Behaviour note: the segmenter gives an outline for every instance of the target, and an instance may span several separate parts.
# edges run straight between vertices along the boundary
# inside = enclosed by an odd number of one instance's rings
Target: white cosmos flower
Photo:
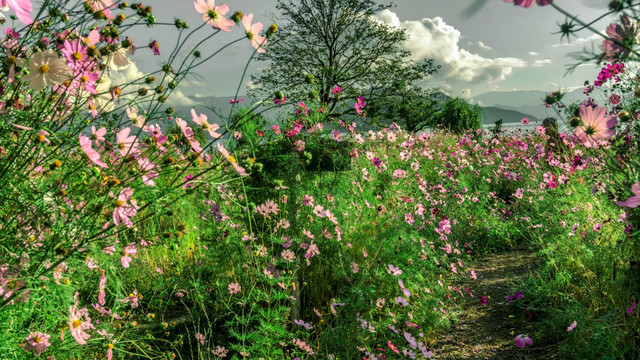
[[[132,64],[132,60],[127,57],[127,49],[123,48],[124,47],[119,47],[117,51],[108,55],[107,61],[110,68],[116,71],[122,70],[128,68]]]
[[[112,111],[115,106],[110,93],[111,86],[112,82],[107,76],[103,75],[100,80],[97,84],[96,89],[97,95],[93,96],[94,105],[97,111],[100,113],[104,111]]]
[[[44,50],[46,51],[36,53],[31,56],[28,67],[30,74],[22,78],[25,81],[29,81],[29,87],[37,91],[49,86],[54,86],[62,83],[70,79],[72,75],[70,70],[63,60],[59,58],[57,54],[52,50]]]

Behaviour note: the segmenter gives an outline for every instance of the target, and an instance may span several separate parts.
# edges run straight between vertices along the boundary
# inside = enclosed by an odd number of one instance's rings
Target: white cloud
[[[377,19],[388,25],[404,29],[410,37],[404,45],[411,53],[412,60],[417,61],[425,59],[435,59],[437,64],[443,66],[435,77],[443,79],[454,80],[469,83],[483,83],[494,82],[503,80],[512,73],[514,68],[526,67],[527,62],[521,59],[509,57],[503,58],[486,58],[463,49],[459,48],[461,33],[453,27],[446,24],[442,18],[436,17],[432,19],[424,18],[420,21],[407,21],[401,22],[396,14],[387,9],[377,15]]]
[[[255,90],[260,88],[262,87],[258,84],[253,83],[255,82],[249,81],[246,83],[246,87],[250,90]]]
[[[580,38],[570,39],[570,43],[560,43],[552,45],[552,47],[564,47],[580,45],[587,43],[598,40],[601,41],[604,39],[598,34],[592,34],[592,35],[586,38]],[[602,33],[604,34],[604,30]]]
[[[119,85],[121,86],[136,81],[141,84],[140,80],[146,78],[147,74],[139,70],[139,69],[135,63],[131,63],[128,68],[120,71],[110,71],[110,78],[114,85]],[[172,91],[168,98],[167,103],[172,105],[187,106],[193,105],[196,103],[185,95],[179,88],[185,84],[181,83],[178,88]],[[138,88],[142,87],[142,85],[132,85],[126,89],[129,93],[131,89],[134,94]],[[122,97],[131,99],[134,95],[124,96]],[[154,85],[146,85],[147,88],[153,88]],[[171,81],[170,77],[168,81]]]
[[[487,50],[492,50],[492,47],[489,46],[483,43],[482,41],[478,41],[478,43],[477,43],[480,48]]]
[[[530,51],[528,54],[532,56],[536,56],[540,55],[538,53],[534,51]]]
[[[532,64],[533,67],[541,67],[548,64],[551,64],[551,60],[548,58],[544,59],[535,60]]]

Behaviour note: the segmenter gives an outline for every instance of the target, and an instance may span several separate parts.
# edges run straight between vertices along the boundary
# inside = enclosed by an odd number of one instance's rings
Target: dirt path
[[[509,310],[514,308],[507,303],[505,297],[515,295],[515,282],[527,278],[531,272],[535,271],[536,265],[534,254],[526,244],[506,253],[490,255],[476,261],[477,280],[468,279],[456,284],[463,290],[469,288],[476,298],[467,297],[459,322],[452,325],[452,329],[435,340],[436,359],[486,359],[490,360],[507,359],[553,359],[552,349],[534,343],[532,347],[527,346],[524,350],[515,346],[515,337],[534,326],[522,322],[522,316],[510,316]],[[486,305],[481,305],[480,296],[487,296]]]

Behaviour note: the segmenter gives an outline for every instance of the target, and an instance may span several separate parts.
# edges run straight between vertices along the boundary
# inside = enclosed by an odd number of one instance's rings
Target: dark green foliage
[[[438,118],[437,123],[448,129],[454,133],[459,134],[470,129],[479,129],[481,126],[481,120],[482,111],[480,107],[476,105],[471,105],[462,99],[458,98],[453,98],[446,101],[443,105]]]

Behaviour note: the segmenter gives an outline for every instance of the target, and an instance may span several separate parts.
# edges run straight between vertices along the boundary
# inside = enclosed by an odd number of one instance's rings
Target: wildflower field
[[[422,133],[407,132],[397,122],[366,131],[360,130],[370,105],[364,96],[340,99],[355,112],[351,118],[337,116],[318,100],[291,102],[283,88],[271,97],[242,108],[236,91],[233,116],[212,120],[196,108],[181,114],[170,106],[171,96],[188,74],[225,49],[213,36],[220,32],[235,32],[257,52],[265,52],[278,29],[212,0],[196,0],[192,6],[203,19],[201,25],[155,18],[150,6],[120,1],[0,0],[6,15],[0,50],[0,359],[472,359],[476,355],[453,351],[468,339],[442,342],[474,308],[500,309],[511,319],[507,346],[482,353],[484,358],[545,359],[640,359],[640,271],[639,212],[640,83],[635,62],[638,40],[638,3],[612,0],[611,12],[619,13],[619,23],[611,24],[595,60],[602,68],[585,87],[585,103],[564,104],[562,90],[548,95],[540,104],[554,109],[570,130],[562,133],[552,124],[531,130],[488,131],[477,129],[455,132],[441,126]],[[187,39],[196,31],[207,34],[197,46],[182,49],[180,42],[162,67],[130,83],[117,83],[111,79],[130,65],[133,52],[159,53],[163,43],[134,44],[127,32],[145,31],[166,21]],[[498,298],[488,293],[486,262],[499,267],[515,249],[530,257],[531,265],[519,266],[520,274],[505,274],[508,296]],[[253,115],[260,104],[286,109],[288,116],[267,121]],[[468,326],[489,343],[499,337],[480,320]],[[550,0],[508,0],[523,8],[536,4],[563,11]],[[330,84],[334,96],[341,96],[341,84]]]

